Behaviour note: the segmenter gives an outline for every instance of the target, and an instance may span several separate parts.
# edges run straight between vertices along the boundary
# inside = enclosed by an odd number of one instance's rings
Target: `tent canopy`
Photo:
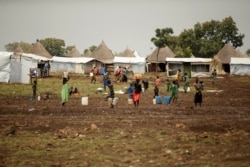
[[[54,57],[50,59],[52,63],[53,62],[60,62],[75,63],[87,63],[95,59],[91,57],[64,57],[52,56]]]
[[[213,60],[210,58],[177,58],[167,57],[166,60],[168,62],[182,62],[197,63],[209,63]]]

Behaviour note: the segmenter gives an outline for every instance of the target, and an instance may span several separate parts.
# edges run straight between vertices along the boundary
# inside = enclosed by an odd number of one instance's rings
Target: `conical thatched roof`
[[[103,40],[102,42],[93,52],[90,57],[94,58],[99,61],[105,64],[112,64],[113,62],[114,56],[112,52],[107,46],[104,42]]]
[[[118,56],[125,57],[135,57],[133,50],[132,52],[128,47],[123,51],[125,52],[123,52]]]
[[[87,50],[83,55],[83,57],[91,57],[92,52],[89,50]]]
[[[166,57],[174,57],[174,54],[171,49],[167,46],[165,48],[161,48],[158,56],[158,63],[165,63],[166,61]],[[157,54],[158,48],[156,48],[147,58],[147,62],[156,63],[157,61]]]
[[[50,55],[50,54],[38,40],[35,44],[32,44],[32,46],[29,51],[29,53],[30,53],[41,56],[45,57],[49,59],[53,57]]]
[[[19,46],[14,50],[14,53],[24,53],[23,49]]]
[[[222,64],[228,64],[230,63],[231,57],[243,57],[243,55],[239,52],[236,51],[234,47],[230,44],[225,44],[225,45],[217,54],[218,59],[219,59]]]
[[[77,47],[75,47],[65,56],[70,57],[81,57],[81,56],[80,52],[75,48]]]

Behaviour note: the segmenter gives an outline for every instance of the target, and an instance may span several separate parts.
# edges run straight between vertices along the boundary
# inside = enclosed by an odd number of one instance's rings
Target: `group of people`
[[[115,73],[116,81],[121,82],[127,82],[126,68],[125,67],[123,68],[120,66],[118,66],[115,71]]]
[[[172,82],[171,84],[169,79],[166,80],[166,91],[171,93],[170,94],[170,102],[176,102],[178,98],[180,84],[179,84],[182,79],[184,82],[183,88],[185,93],[189,91],[190,87],[190,79],[188,73],[184,73],[183,77],[181,74],[181,70],[179,68]],[[128,98],[133,100],[133,103],[135,107],[139,106],[140,99],[140,95],[142,91],[147,91],[149,86],[149,83],[147,79],[143,79],[139,78],[136,77],[134,81],[129,85],[128,92]],[[61,93],[62,101],[62,105],[63,107],[68,100],[68,97],[72,95],[77,96],[79,95],[79,92],[76,86],[75,88],[71,87],[70,90],[68,86],[69,76],[67,72],[63,72],[62,79],[62,88]],[[198,103],[200,107],[201,106],[202,100],[202,91],[204,88],[204,82],[200,80],[197,76],[193,85],[195,89],[194,103],[196,107]],[[110,79],[109,74],[106,70],[103,75],[103,83],[105,93],[106,91],[106,87],[108,87],[109,91],[109,95],[106,97],[114,99],[115,94],[114,89],[114,87]],[[154,90],[154,98],[155,98],[160,95],[159,94],[159,90],[161,85],[161,80],[159,76],[156,76]],[[35,99],[37,90],[37,82],[36,79],[32,85],[33,94],[32,98]],[[212,78],[212,83],[215,84],[216,80],[217,73],[215,68],[211,74]],[[91,81],[95,83],[96,79],[93,74]],[[111,103],[111,108],[114,108],[113,103]],[[94,73],[94,68],[90,71]],[[142,88],[141,81],[143,85],[143,87]]]
[[[71,87],[69,91],[69,95],[72,96],[78,96],[79,94],[78,88],[76,86],[75,88]]]
[[[166,80],[166,91],[169,92],[170,92],[170,103],[172,102],[176,102],[178,98],[180,84],[180,80],[184,82],[183,89],[185,93],[189,92],[190,90],[190,78],[186,71],[182,77],[181,71],[182,70],[178,69],[176,74],[173,79],[173,80],[171,84],[169,79]],[[193,85],[195,89],[194,103],[196,107],[198,103],[199,105],[200,106],[201,106],[202,100],[202,92],[205,86],[204,82],[197,77],[196,77]],[[161,81],[159,77],[160,76],[156,76],[155,82],[154,93],[154,97],[155,99],[158,95],[159,97],[159,88]],[[212,83],[215,85],[217,73],[215,68],[211,74],[212,76]]]

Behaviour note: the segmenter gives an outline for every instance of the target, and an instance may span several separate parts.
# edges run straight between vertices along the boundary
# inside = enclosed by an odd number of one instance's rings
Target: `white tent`
[[[46,61],[50,59],[40,56],[36,56],[38,55],[24,53],[20,54],[15,54],[12,52],[0,52],[0,79],[1,77],[0,82],[20,83],[29,84],[30,82],[30,68],[37,68],[38,62],[42,61],[40,60]]]
[[[116,68],[118,66],[127,67],[128,69],[128,67],[132,69],[134,73],[144,74],[145,72],[145,66],[146,62],[145,57],[141,57],[136,54],[135,56],[137,57],[121,57],[115,56],[114,59],[114,68]]]
[[[211,58],[194,58],[196,57],[188,58],[177,58],[167,57],[166,59],[167,65],[166,69],[168,77],[169,76],[175,75],[177,70],[179,69],[183,72],[187,72],[191,74],[192,77],[201,76],[205,77],[210,76],[210,64],[212,60]]]
[[[230,74],[239,75],[249,75],[250,77],[250,58],[241,58],[231,57],[230,66]]]
[[[3,82],[8,83],[10,78],[10,66],[11,62],[10,64],[11,59],[10,58],[12,53],[8,52],[0,52],[0,82]]]
[[[68,72],[79,73],[83,73],[88,72],[88,71],[95,63],[95,59],[90,57],[61,57],[55,56],[51,59],[50,68],[50,72]]]

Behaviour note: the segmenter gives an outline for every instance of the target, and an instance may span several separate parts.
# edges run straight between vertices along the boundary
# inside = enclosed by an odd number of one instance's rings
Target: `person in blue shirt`
[[[128,98],[131,99],[133,98],[134,87],[134,83],[130,83],[130,85],[128,89]]]

